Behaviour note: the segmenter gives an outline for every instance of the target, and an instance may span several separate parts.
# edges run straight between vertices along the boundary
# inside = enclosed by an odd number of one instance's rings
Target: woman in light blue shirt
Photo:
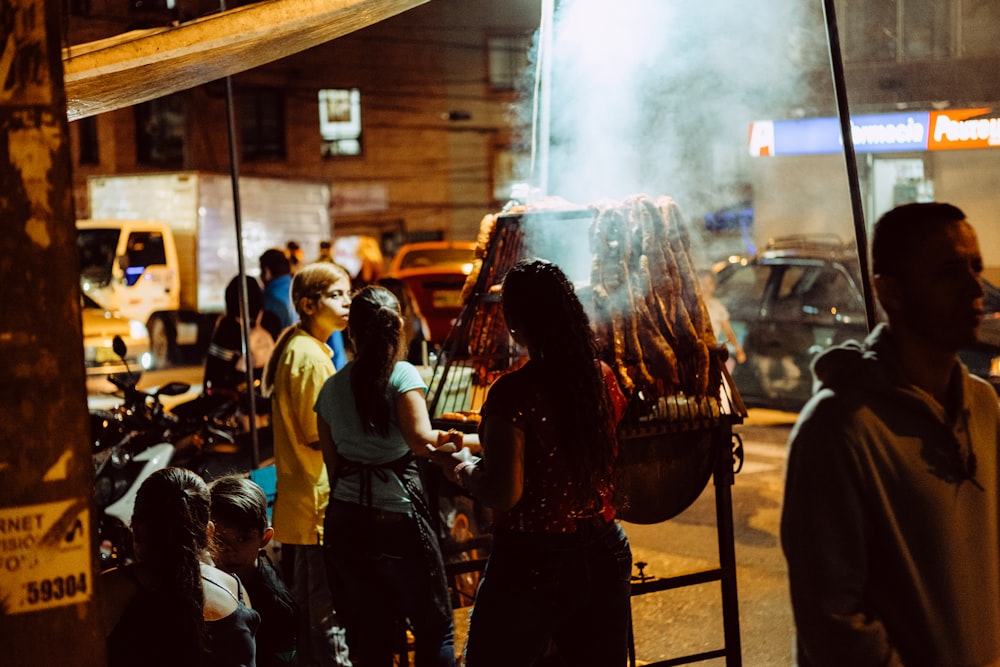
[[[443,561],[418,474],[416,456],[428,457],[429,445],[440,446],[455,439],[455,434],[432,429],[425,401],[426,386],[413,365],[401,360],[404,327],[397,298],[386,288],[371,286],[363,288],[353,299],[347,329],[357,352],[355,358],[324,384],[316,404],[320,441],[333,489],[325,523],[327,567],[337,609],[347,627],[349,647],[362,665],[392,665],[393,647],[399,647],[407,622],[415,637],[416,667],[455,666],[453,618]]]

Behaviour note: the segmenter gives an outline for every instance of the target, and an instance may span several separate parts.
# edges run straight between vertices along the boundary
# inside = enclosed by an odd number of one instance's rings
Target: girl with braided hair
[[[214,536],[214,524],[209,520],[210,498],[206,484],[197,474],[182,468],[170,467],[155,472],[142,484],[136,497],[132,521],[136,562],[104,573],[100,579],[104,595],[104,618],[107,635],[108,663],[110,667],[141,665],[158,666],[251,667],[255,664],[255,633],[261,618],[250,606],[239,579],[214,567],[209,552]]]
[[[626,403],[609,366],[597,360],[594,337],[587,315],[570,282],[558,266],[540,259],[519,261],[505,276],[502,288],[503,314],[513,340],[528,351],[528,362],[494,382],[483,405],[478,435],[466,436],[464,445],[481,446],[482,458],[473,457],[468,447],[449,454],[450,446],[441,447],[433,456],[448,478],[494,509],[493,544],[472,612],[466,649],[466,667],[532,665],[554,645],[562,664],[624,666],[627,656],[631,554],[627,538],[615,519],[612,497],[612,471],[617,451],[616,426]]]
[[[352,653],[364,667],[381,667],[393,664],[394,647],[400,647],[407,620],[415,638],[416,667],[455,666],[453,616],[440,548],[420,482],[416,457],[428,457],[432,446],[444,445],[457,434],[432,429],[425,399],[426,386],[416,368],[405,360],[403,321],[398,299],[385,287],[366,286],[353,297],[347,333],[355,345],[356,357],[324,384],[315,407],[320,440],[333,488],[325,522],[327,564],[337,608],[344,620]]]

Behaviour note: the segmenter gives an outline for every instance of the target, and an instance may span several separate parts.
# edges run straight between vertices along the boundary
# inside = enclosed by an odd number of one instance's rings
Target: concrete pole
[[[3,665],[105,665],[106,659],[95,586],[93,472],[89,439],[74,220],[71,192],[71,168],[58,20],[59,4],[54,0],[5,0],[0,6],[0,643]]]

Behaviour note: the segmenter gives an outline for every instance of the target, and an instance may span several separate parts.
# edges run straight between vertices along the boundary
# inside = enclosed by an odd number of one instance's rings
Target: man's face
[[[978,329],[983,317],[983,290],[981,279],[983,264],[975,232],[967,222],[959,221],[942,227],[917,243],[903,276],[893,279],[898,300],[899,314],[907,330],[934,346],[951,351],[956,351],[975,342]]]

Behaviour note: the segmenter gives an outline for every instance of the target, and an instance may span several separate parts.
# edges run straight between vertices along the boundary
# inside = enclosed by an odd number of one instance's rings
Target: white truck
[[[90,219],[77,221],[82,290],[103,308],[144,323],[148,329],[152,353],[158,368],[173,363],[201,363],[218,315],[225,310],[224,290],[239,268],[231,176],[197,172],[164,173],[89,177],[88,184]],[[330,186],[325,183],[274,178],[240,177],[239,184],[244,261],[247,275],[259,275],[258,259],[265,250],[294,241],[308,252],[331,237]]]

